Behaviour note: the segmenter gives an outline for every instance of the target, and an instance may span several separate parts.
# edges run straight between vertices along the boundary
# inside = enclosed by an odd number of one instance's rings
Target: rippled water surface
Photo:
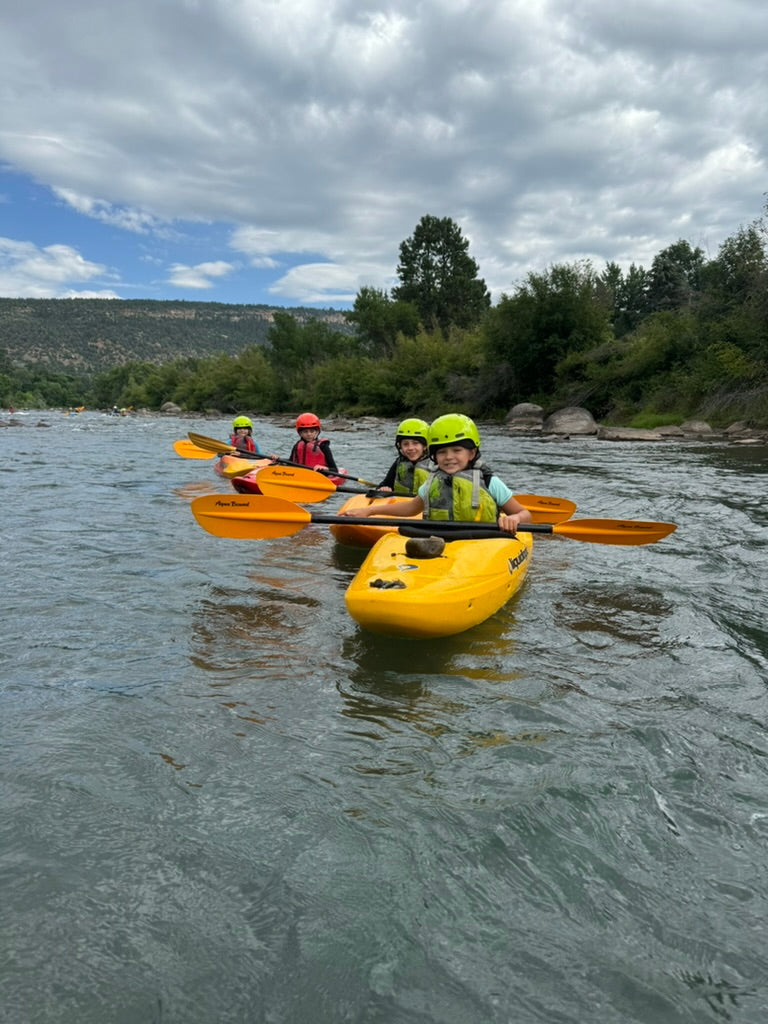
[[[514,490],[572,498],[580,515],[673,520],[679,530],[658,544],[627,549],[539,537],[525,586],[502,612],[468,633],[438,642],[394,640],[363,633],[346,614],[342,595],[361,558],[318,526],[269,542],[226,541],[202,533],[188,511],[192,497],[224,489],[208,462],[178,459],[170,444],[190,430],[225,439],[226,421],[115,418],[28,414],[23,427],[0,430],[3,507],[3,629],[0,637],[2,754],[0,1020],[14,1024],[224,1024],[528,1024],[760,1022],[768,1019],[766,932],[768,916],[768,630],[764,590],[768,567],[768,450],[717,443],[632,444],[507,438],[501,428],[483,428],[484,453]],[[368,479],[382,476],[392,458],[392,423],[328,426],[338,461]],[[288,453],[293,433],[267,421],[256,434],[266,447]]]

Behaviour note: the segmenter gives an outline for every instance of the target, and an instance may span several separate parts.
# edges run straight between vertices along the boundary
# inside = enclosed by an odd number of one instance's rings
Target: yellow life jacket
[[[416,495],[420,486],[428,480],[431,471],[428,458],[421,459],[414,463],[399,455],[395,472],[395,479],[393,485],[393,494],[412,496]]]
[[[423,517],[430,520],[451,520],[471,522],[496,522],[498,517],[498,508],[495,501],[487,489],[487,480],[491,478],[484,472],[481,464],[477,463],[474,468],[451,474],[435,471],[430,475]]]

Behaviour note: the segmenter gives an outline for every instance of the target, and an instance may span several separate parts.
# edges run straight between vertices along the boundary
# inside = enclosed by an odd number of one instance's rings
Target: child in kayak
[[[233,420],[230,438],[230,444],[245,454],[261,456],[262,458],[277,461],[280,457],[274,453],[262,454],[258,444],[252,435],[252,423],[250,419],[244,416],[238,416]]]
[[[427,438],[429,426],[425,421],[411,417],[401,422],[397,428],[395,442],[398,456],[392,464],[382,482],[378,485],[377,490],[388,492],[403,496],[413,496],[417,494],[419,486],[425,482],[430,474],[431,468],[429,463]]]
[[[317,416],[312,413],[302,413],[297,418],[295,424],[300,439],[295,443],[289,456],[289,461],[326,473],[339,473],[338,468],[332,453],[329,440],[320,436],[321,425]]]
[[[480,442],[476,424],[464,414],[448,414],[433,421],[428,430],[429,455],[436,466],[414,496],[402,501],[340,511],[339,515],[411,517],[423,512],[424,519],[440,522],[445,520],[495,523],[502,530],[514,535],[520,523],[531,522],[531,513],[520,504],[500,478],[484,469],[480,456]]]
[[[232,423],[232,431],[230,437],[230,444],[245,453],[260,454],[260,449],[253,436],[252,422],[248,417],[242,416],[236,416]]]

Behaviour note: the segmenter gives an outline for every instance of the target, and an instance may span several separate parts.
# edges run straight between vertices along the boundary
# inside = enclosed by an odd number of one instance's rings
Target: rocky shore
[[[666,425],[648,429],[603,425],[596,422],[590,412],[582,407],[566,407],[545,416],[543,408],[530,402],[513,406],[505,419],[504,426],[510,433],[540,436],[543,441],[566,441],[576,438],[590,438],[601,441],[657,442],[672,441],[726,442],[743,445],[768,445],[768,429],[753,427],[745,422],[735,422],[722,429],[713,428],[709,423],[699,419],[688,420],[679,425]],[[51,427],[59,411],[0,413],[0,427]],[[372,429],[381,421],[381,417],[365,416],[361,417],[329,416],[322,420],[328,430],[356,431]],[[188,414],[172,403],[166,403],[161,410],[153,412],[145,409],[131,411],[130,417],[174,417],[200,419],[202,414]],[[285,426],[292,426],[294,418],[292,414],[276,414],[265,416],[253,413],[263,419]],[[202,418],[218,420],[227,416],[219,411],[210,411]]]
[[[597,440],[621,441],[661,442],[666,440],[725,441],[741,444],[768,444],[768,430],[752,427],[744,422],[734,422],[724,429],[717,430],[708,423],[699,419],[688,420],[679,425],[669,425],[648,429],[601,425],[597,423],[587,409],[580,407],[569,407],[558,410],[546,416],[540,406],[529,403],[523,403],[512,408],[505,419],[505,427],[515,433],[539,434],[546,438],[565,440],[574,437],[593,437]]]

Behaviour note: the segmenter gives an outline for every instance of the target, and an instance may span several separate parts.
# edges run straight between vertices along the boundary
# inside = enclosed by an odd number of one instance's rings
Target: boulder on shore
[[[651,441],[656,442],[664,440],[664,435],[654,430],[624,427],[609,427],[599,426],[597,433],[598,440],[617,441]]]
[[[598,430],[597,425],[589,411],[581,407],[566,407],[551,414],[545,419],[542,425],[542,432],[547,433],[570,435],[596,435]]]
[[[179,415],[183,412],[180,407],[174,403],[169,401],[162,404],[160,411],[163,415]]]
[[[533,403],[519,403],[512,408],[505,418],[505,426],[514,431],[541,431],[543,418],[543,411],[542,407]]]
[[[680,437],[684,436],[684,432],[681,427],[673,424],[666,425],[661,425],[653,428],[653,431],[663,437]]]
[[[688,420],[681,424],[681,429],[684,434],[703,435],[713,433],[712,427],[703,420]]]

